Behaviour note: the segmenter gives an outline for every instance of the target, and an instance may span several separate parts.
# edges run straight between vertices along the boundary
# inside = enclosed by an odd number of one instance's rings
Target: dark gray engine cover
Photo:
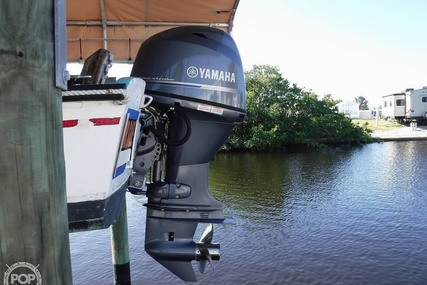
[[[245,113],[246,105],[246,99],[244,73],[239,53],[235,43],[231,36],[222,30],[206,27],[195,27],[191,26],[171,29],[160,33],[146,40],[142,45],[135,60],[131,76],[140,77],[146,81],[146,93],[152,95],[160,95],[154,97],[153,105],[174,105],[176,101],[187,100],[206,103],[210,105],[216,105],[240,111]]]

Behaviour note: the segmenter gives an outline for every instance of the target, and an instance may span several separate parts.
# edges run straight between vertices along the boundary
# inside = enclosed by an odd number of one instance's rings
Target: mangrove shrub
[[[338,143],[361,142],[369,141],[368,128],[356,126],[343,114],[338,112],[336,105],[339,101],[333,100],[329,94],[320,99],[314,93],[303,89],[285,79],[276,67],[268,65],[256,65],[249,71],[245,72],[247,99],[247,115],[245,121],[233,129],[232,133],[226,143],[223,149],[266,151],[280,149],[291,144],[301,144],[311,146],[327,143]]]

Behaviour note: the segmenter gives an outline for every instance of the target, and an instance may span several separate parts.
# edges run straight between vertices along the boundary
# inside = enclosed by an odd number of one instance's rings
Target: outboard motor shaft
[[[153,97],[152,105],[157,113],[166,115],[168,119],[164,128],[167,135],[153,131],[159,141],[167,146],[166,166],[164,179],[155,179],[147,185],[147,204],[146,251],[154,258],[185,281],[197,281],[191,265],[191,260],[205,261],[219,260],[219,245],[211,243],[213,229],[209,223],[222,223],[224,219],[222,203],[210,194],[208,184],[209,163],[228,137],[233,127],[243,121],[246,113],[246,99],[244,73],[239,53],[235,43],[230,35],[221,30],[208,27],[191,27],[169,29],[146,40],[142,45],[135,60],[131,76],[144,78],[146,85],[146,94]],[[208,223],[207,229],[198,243],[192,241],[198,223]]]

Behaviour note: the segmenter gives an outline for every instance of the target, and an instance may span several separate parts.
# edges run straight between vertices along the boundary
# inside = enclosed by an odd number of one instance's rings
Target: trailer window
[[[427,97],[422,97],[422,102],[427,102]]]
[[[405,104],[405,99],[397,99],[396,102],[396,106],[404,106]]]
[[[387,107],[387,101],[384,101],[384,107]]]

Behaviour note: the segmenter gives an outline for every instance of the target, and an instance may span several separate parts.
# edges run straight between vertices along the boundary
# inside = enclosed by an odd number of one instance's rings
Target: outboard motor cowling
[[[131,76],[143,78],[146,83],[146,94],[153,97],[152,105],[157,113],[167,115],[167,122],[156,131],[152,130],[152,135],[167,146],[165,179],[158,176],[147,185],[147,205],[146,250],[150,255],[182,279],[195,282],[196,278],[191,266],[190,260],[209,261],[219,259],[219,245],[211,244],[212,238],[210,231],[203,234],[210,237],[208,246],[205,242],[194,243],[193,237],[198,223],[222,223],[224,219],[222,204],[209,193],[208,180],[209,163],[227,139],[233,127],[244,120],[246,112],[246,96],[243,66],[236,45],[230,35],[221,30],[213,28],[187,26],[164,31],[146,40],[142,45],[135,60]],[[163,128],[167,134],[163,137]]]
[[[153,106],[174,106],[177,102],[197,109],[197,105],[203,103],[230,110],[234,110],[241,114],[246,114],[246,94],[243,68],[238,50],[234,41],[230,35],[219,29],[204,27],[179,27],[162,32],[146,40],[142,45],[135,60],[131,75],[141,77],[146,81],[147,87],[146,92],[156,96],[153,102]]]

